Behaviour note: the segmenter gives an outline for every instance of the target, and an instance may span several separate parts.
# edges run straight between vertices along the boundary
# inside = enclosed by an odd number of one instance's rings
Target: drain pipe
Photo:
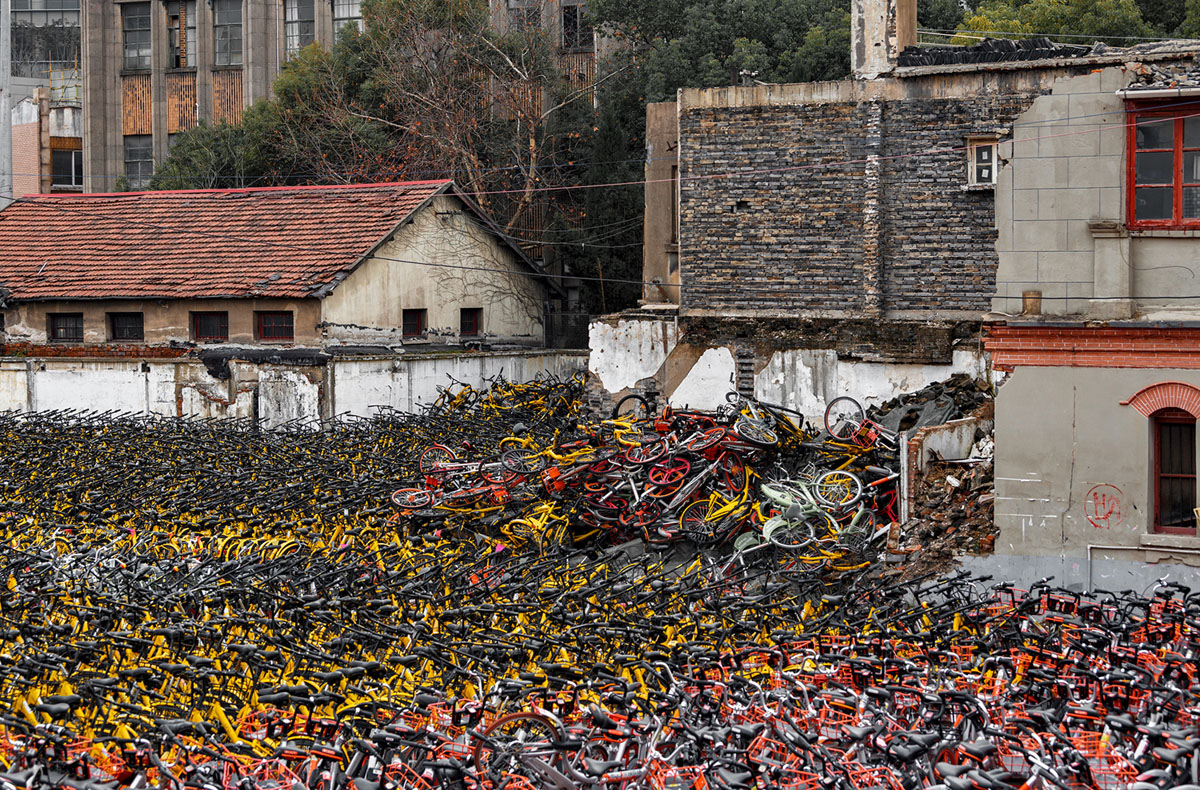
[[[1093,576],[1093,558],[1092,553],[1094,549],[1114,551],[1135,551],[1158,550],[1174,553],[1196,555],[1200,555],[1200,548],[1153,547],[1089,544],[1086,546],[1088,571],[1087,580],[1087,588],[1089,592],[1093,590],[1092,580]]]

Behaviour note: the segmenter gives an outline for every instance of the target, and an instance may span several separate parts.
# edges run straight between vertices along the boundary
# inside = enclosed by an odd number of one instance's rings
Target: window
[[[52,188],[66,190],[83,189],[83,161],[82,150],[56,149],[51,151],[52,179]]]
[[[581,4],[568,5],[564,4],[561,9],[562,15],[562,47],[566,50],[589,50],[593,48],[593,29],[585,6]]]
[[[521,32],[539,28],[541,24],[541,15],[540,0],[507,0],[508,10],[508,24],[510,32]]]
[[[423,309],[411,309],[402,311],[402,333],[404,337],[417,337],[424,334],[427,326],[426,321],[427,310]]]
[[[151,135],[126,135],[124,141],[125,175],[131,189],[138,190],[147,188],[153,170],[153,143]]]
[[[112,341],[144,341],[144,327],[143,312],[116,312],[107,314],[109,326],[109,336]]]
[[[263,311],[256,313],[256,331],[259,340],[268,341],[292,341],[294,337],[294,322],[293,313],[289,311]]]
[[[215,56],[214,60],[215,66],[241,66],[243,61],[242,20],[242,0],[213,0]]]
[[[482,332],[482,321],[483,313],[482,308],[462,308],[460,311],[460,335],[467,337],[479,336]]]
[[[315,0],[285,0],[284,8],[285,14],[285,42],[287,55],[292,56],[313,42],[315,37]]]
[[[199,342],[222,342],[228,340],[228,312],[198,312],[192,313],[192,340]]]
[[[968,184],[972,186],[980,186],[995,185],[997,178],[997,156],[998,140],[994,136],[968,139]]]
[[[342,32],[347,26],[351,25],[356,29],[361,30],[362,25],[361,10],[361,0],[334,0],[333,9],[333,28],[336,36],[340,36]]]
[[[1196,535],[1196,518],[1193,511],[1196,506],[1196,419],[1183,409],[1163,409],[1153,415],[1151,423],[1154,433],[1155,487],[1155,531]]]
[[[83,313],[49,313],[48,318],[48,339],[52,342],[83,342]]]
[[[194,68],[196,64],[196,0],[174,0],[167,3],[169,59],[168,68]]]
[[[1129,158],[1128,184],[1129,226],[1134,227],[1200,227],[1200,117],[1194,117],[1200,108],[1198,104],[1165,111],[1136,111],[1129,114]]]
[[[148,70],[151,66],[151,3],[147,2],[138,2],[121,5],[124,52],[124,70]]]

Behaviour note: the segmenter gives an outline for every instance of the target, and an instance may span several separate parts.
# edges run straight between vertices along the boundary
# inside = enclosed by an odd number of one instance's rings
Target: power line
[[[342,254],[326,248],[300,246],[271,240],[250,239],[212,232],[152,223],[141,220],[64,207],[58,199],[31,198],[13,198],[14,202],[33,203],[62,212],[95,219],[106,219],[176,233],[188,233],[205,237],[322,254]],[[854,159],[835,162],[751,171],[739,171],[684,177],[678,180],[691,180],[725,178],[732,174],[741,176],[754,174],[799,171],[865,163],[869,159]],[[588,281],[698,290],[709,289],[720,290],[726,286],[698,284],[681,285],[641,280],[570,275],[569,279]],[[1093,128],[1012,140],[1012,142],[1024,142],[1095,133],[1105,128],[1130,128],[1143,124],[1160,122],[1159,117],[1144,120],[1105,125],[1099,124]],[[409,260],[376,255],[379,260],[423,266],[458,270],[495,272],[495,268]],[[967,150],[966,146],[934,149],[876,158],[880,160],[900,160]],[[765,294],[785,294],[793,291],[773,287],[759,292]],[[1166,296],[1138,296],[1139,299],[1200,298],[1170,295]],[[671,182],[672,178],[639,182],[627,182],[621,185]],[[1058,297],[1044,296],[1043,300],[1059,300],[1082,299],[1086,297]],[[536,270],[532,276],[546,278],[558,276]],[[1198,113],[1176,116],[1182,118],[1200,117]],[[810,293],[807,288],[794,293]],[[1117,301],[1127,297],[1112,297]],[[592,185],[597,188],[611,185]],[[989,299],[1006,297],[988,296]]]

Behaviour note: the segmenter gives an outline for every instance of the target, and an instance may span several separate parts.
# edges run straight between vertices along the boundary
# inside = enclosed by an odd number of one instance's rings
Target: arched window
[[[1151,416],[1154,447],[1154,527],[1157,532],[1196,535],[1196,518],[1195,513],[1197,494],[1196,457],[1196,418],[1182,409],[1168,408],[1154,412]]]
[[[1149,419],[1151,432],[1152,474],[1150,495],[1153,502],[1153,521],[1151,527],[1154,532],[1197,535],[1197,518],[1194,512],[1197,504],[1196,424],[1200,411],[1200,388],[1183,382],[1167,381],[1145,387],[1121,404],[1131,406]]]

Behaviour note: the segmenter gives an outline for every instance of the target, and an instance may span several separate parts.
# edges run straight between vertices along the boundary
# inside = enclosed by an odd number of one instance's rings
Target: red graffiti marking
[[[1108,484],[1102,484],[1093,487],[1086,496],[1085,503],[1085,514],[1094,528],[1101,529],[1110,529],[1122,525],[1124,514],[1122,501],[1123,495],[1120,489]]]

